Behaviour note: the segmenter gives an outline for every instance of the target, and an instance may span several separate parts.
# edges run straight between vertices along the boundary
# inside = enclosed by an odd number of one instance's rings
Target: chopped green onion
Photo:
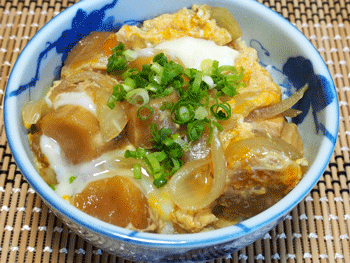
[[[121,43],[113,49],[113,53],[109,60],[109,67],[107,71],[111,74],[121,74],[124,83],[114,87],[113,93],[108,102],[108,107],[114,108],[117,101],[126,100],[131,104],[138,105],[137,116],[143,120],[149,119],[154,112],[148,104],[151,99],[167,96],[176,91],[180,96],[177,102],[163,102],[159,110],[170,110],[171,118],[174,123],[186,126],[187,130],[187,137],[189,142],[196,141],[202,136],[204,129],[209,128],[209,134],[208,143],[213,138],[213,129],[223,130],[222,126],[217,122],[229,119],[231,115],[231,106],[227,103],[217,103],[211,106],[212,102],[210,94],[215,94],[217,101],[226,101],[226,98],[220,98],[220,96],[232,97],[238,94],[238,89],[244,86],[244,71],[241,66],[240,72],[233,66],[220,66],[217,60],[206,59],[201,62],[201,70],[188,68],[184,69],[181,65],[169,60],[163,52],[153,57],[153,63],[142,65],[142,71],[135,68],[128,68],[128,62],[136,58],[138,53],[130,50],[125,50],[125,46]],[[154,184],[159,188],[167,182],[167,178],[176,172],[183,164],[181,159],[184,151],[188,151],[190,144],[182,139],[179,134],[171,134],[171,130],[167,128],[159,129],[157,125],[151,124],[151,129],[153,148],[147,154],[145,149],[139,147],[134,151],[126,150],[125,158],[135,158],[145,161],[145,167],[154,178]]]
[[[154,178],[153,184],[158,188],[162,187],[163,186],[167,183],[167,179],[163,176],[165,175],[159,173],[158,175],[157,173],[155,180]]]
[[[209,59],[204,59],[201,63],[200,67],[204,74],[209,75],[211,75],[212,74],[212,70],[213,60]]]
[[[107,103],[107,106],[112,109],[114,108],[117,102],[123,100],[126,94],[126,91],[125,91],[123,86],[121,85],[117,85],[113,87],[113,93],[110,97]]]
[[[216,60],[214,60],[213,62],[212,69],[213,67],[213,72],[211,73],[216,74],[217,74],[219,62]]]
[[[227,95],[227,96],[232,97],[240,93],[237,92],[237,91],[236,87],[235,87],[230,84],[228,82],[224,88],[222,88],[222,92]]]
[[[161,65],[162,66],[164,66],[167,62],[168,64],[168,60],[164,53],[161,53],[157,54],[155,57],[154,55],[153,62],[156,63],[157,63]]]
[[[74,176],[72,176],[69,178],[69,182],[70,184],[74,182],[73,181],[78,177]]]
[[[204,72],[198,71],[197,72],[195,78],[192,84],[192,89],[193,93],[197,94],[200,89],[200,85],[202,81],[203,73]]]
[[[225,66],[220,66],[218,69],[218,73],[230,73],[237,74],[237,71],[235,67],[233,66],[223,65]]]
[[[200,120],[195,120],[197,121],[192,122],[187,125],[187,135],[189,139],[189,140],[193,141],[197,141],[201,136],[203,134],[204,128],[205,128],[203,124]]]
[[[157,84],[155,83],[149,83],[145,88],[145,89],[155,93],[162,87],[157,83]]]
[[[141,166],[138,164],[134,164],[133,166],[133,170],[134,178],[137,179],[141,179],[142,175],[141,170]]]
[[[171,170],[170,174],[172,175],[178,171],[181,167],[182,165],[182,161],[176,158],[171,158],[171,160],[173,168]]]
[[[55,185],[53,184],[49,184],[50,188],[55,191]]]
[[[178,124],[185,124],[191,121],[194,115],[194,113],[193,106],[189,104],[189,102],[180,100],[173,106],[172,110],[171,115],[173,122],[177,123]]]
[[[133,90],[133,88],[123,83],[124,84],[121,84],[123,87],[126,93],[132,90]]]
[[[140,71],[136,68],[129,68],[129,69],[125,71],[122,75],[122,77],[124,80],[128,77],[136,75],[140,73]]]
[[[141,147],[137,147],[136,152],[136,158],[138,159],[142,159],[144,158],[146,154],[146,150],[145,149]]]
[[[136,82],[135,80],[130,77],[127,77],[124,81],[124,83],[123,84],[128,86],[132,89],[135,89],[137,87]]]
[[[162,140],[162,144],[166,147],[172,146],[171,145],[175,142],[170,138],[168,137]]]
[[[156,74],[161,76],[163,72],[163,67],[159,64],[156,62],[154,62],[151,66],[151,70],[153,70]]]
[[[167,101],[163,102],[160,108],[161,111],[168,110],[173,109],[171,108],[175,105],[174,104],[173,102],[165,102]]]
[[[138,88],[128,92],[125,97],[126,100],[131,104],[135,105],[139,105],[148,104],[149,102],[149,95],[146,89]]]
[[[140,107],[139,108],[137,111],[137,117],[142,120],[146,120],[150,118],[152,115],[154,111],[153,108],[148,105],[144,105]],[[146,111],[146,114],[143,113]]]
[[[165,151],[160,151],[162,152],[155,152],[154,154],[157,160],[160,162],[164,161],[167,157],[167,153],[166,155]]]
[[[138,148],[134,151],[130,150],[126,150],[124,154],[124,157],[127,158],[143,159],[144,158],[146,154],[146,150],[145,149],[141,147],[136,147]]]
[[[230,104],[226,102],[227,103],[219,103],[215,104],[209,108],[212,114],[216,119],[221,120],[228,120],[231,116],[231,108]]]
[[[161,75],[155,75],[154,74],[153,79],[157,84],[161,84]]]
[[[127,158],[136,158],[136,151],[126,150],[124,154],[124,157]]]
[[[115,74],[117,75],[121,73],[127,69],[127,61],[125,57],[119,56],[115,53],[113,53],[113,54],[108,60],[107,69],[107,73],[111,74]]]
[[[206,107],[200,106],[195,110],[195,113],[194,118],[200,120],[202,120],[208,116],[208,113],[206,109],[204,108]]]
[[[179,144],[185,152],[189,151],[190,147],[190,144],[184,141],[178,133],[174,134],[172,134],[171,137],[175,143]]]
[[[220,131],[223,131],[223,127],[217,122],[215,121],[210,122]]]
[[[166,149],[170,158],[181,158],[183,155],[183,150],[181,146],[182,145],[178,145],[180,144],[174,142],[175,141],[172,141],[173,143],[170,145],[166,147]]]
[[[214,88],[215,86],[215,85],[213,80],[210,76],[206,75],[202,77],[203,82],[204,82],[208,85],[210,89]]]
[[[150,167],[153,174],[153,175],[158,173],[161,172],[161,168],[160,163],[154,154],[149,154],[145,156],[145,160],[149,163],[148,164]]]
[[[107,68],[107,72],[108,74],[119,75],[128,70],[128,67],[127,62],[134,60],[137,58],[137,54],[135,51],[129,50],[125,50],[125,46],[122,42],[118,42],[120,43],[116,46],[112,48],[113,54],[108,59]]]
[[[136,59],[137,57],[137,52],[136,52],[132,50],[125,50],[122,54],[124,55],[127,61],[132,61]]]
[[[125,45],[121,42],[119,42],[118,45],[112,48],[112,51],[118,53],[116,54],[121,54],[121,52],[125,50]]]

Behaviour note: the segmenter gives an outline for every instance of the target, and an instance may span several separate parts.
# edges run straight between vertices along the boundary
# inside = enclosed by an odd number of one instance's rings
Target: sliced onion
[[[302,113],[302,111],[295,109],[290,108],[290,109],[287,110],[283,112],[283,116],[292,118],[296,117]]]
[[[215,19],[217,23],[220,27],[226,28],[231,35],[234,40],[239,39],[242,35],[242,31],[237,21],[236,20],[227,8],[223,7],[210,7],[211,13],[211,17]]]
[[[233,160],[238,160],[244,158],[248,158],[252,157],[257,154],[262,155],[267,152],[272,151],[282,153],[284,153],[286,157],[290,158],[291,160],[295,160],[299,159],[303,157],[301,153],[290,144],[276,137],[270,138],[259,136],[254,137],[238,141],[239,142],[230,143],[225,150],[225,155],[228,161]]]
[[[96,104],[96,111],[98,120],[100,124],[100,128],[104,141],[107,142],[118,136],[123,129],[126,125],[128,121],[127,114],[122,106],[121,102],[117,102],[114,108],[112,109],[107,106],[107,102],[110,95],[108,92],[100,92],[96,94],[98,96]]]
[[[22,119],[24,124],[27,129],[32,125],[37,123],[37,121],[49,111],[52,105],[51,106],[51,101],[46,97],[44,97],[39,100],[33,101],[31,101],[25,105],[22,109]]]
[[[226,182],[226,169],[224,156],[222,146],[220,140],[218,139],[217,132],[214,132],[214,138],[212,139],[211,146],[213,170],[213,178],[210,190],[203,194],[203,189],[194,182],[194,172],[198,169],[209,164],[208,158],[192,161],[184,165],[178,172],[174,174],[169,183],[172,196],[174,201],[181,209],[188,210],[197,210],[202,209],[208,206],[218,198],[223,193]]]
[[[246,117],[246,121],[254,121],[258,119],[265,119],[274,117],[284,112],[289,109],[301,99],[308,88],[308,84],[306,84],[306,85],[293,94],[292,96],[286,99],[285,99],[278,103],[271,106],[261,108],[253,111]]]

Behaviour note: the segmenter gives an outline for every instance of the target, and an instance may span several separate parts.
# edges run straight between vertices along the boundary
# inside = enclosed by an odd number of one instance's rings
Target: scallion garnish
[[[141,105],[148,104],[150,99],[148,93],[145,89],[139,88],[131,90],[127,94],[126,92],[125,98],[130,104],[137,105]]]
[[[159,188],[163,186],[167,183],[167,179],[165,178],[163,174],[159,173],[160,174],[156,174],[153,183],[157,188]]]
[[[173,102],[163,102],[160,108],[161,111],[170,110],[173,108],[174,104]]]
[[[137,110],[137,114],[138,118],[142,120],[146,120],[150,118],[152,115],[154,111],[152,107],[148,105],[144,105],[138,108],[140,109]]]
[[[211,106],[210,109],[211,112],[214,117],[218,120],[228,120],[231,116],[231,107],[229,103],[225,102],[226,103],[217,103]]]
[[[117,85],[113,87],[113,93],[110,97],[106,105],[112,109],[114,108],[117,102],[123,100],[125,98],[126,92],[123,86],[124,85]]]
[[[127,65],[127,60],[123,54],[123,53],[125,49],[125,45],[121,42],[117,46],[112,49],[113,53],[111,57],[108,60],[107,69],[107,73],[111,74],[116,75],[123,73],[128,68]]]
[[[137,164],[134,164],[133,166],[133,170],[134,178],[137,179],[141,179],[142,175],[141,170],[141,165]]]
[[[205,127],[203,123],[199,120],[195,120],[187,125],[187,134],[188,138],[192,141],[196,141],[200,138],[204,131]]]
[[[78,177],[74,176],[72,176],[69,178],[69,182],[70,184],[74,182],[73,181]]]
[[[153,57],[152,63],[142,65],[142,71],[135,68],[128,68],[128,62],[138,57],[135,51],[125,49],[124,44],[120,43],[113,49],[113,53],[108,62],[107,69],[108,74],[121,75],[122,81],[120,85],[116,85],[113,89],[113,93],[109,99],[108,106],[112,109],[118,101],[125,100],[131,104],[140,106],[137,111],[137,116],[142,120],[148,120],[154,113],[153,108],[148,105],[151,99],[167,96],[176,91],[179,95],[178,102],[163,102],[160,108],[161,111],[170,110],[172,122],[187,128],[186,138],[190,141],[197,141],[202,135],[205,129],[209,129],[209,143],[213,135],[213,126],[220,131],[224,130],[219,122],[228,120],[231,116],[231,107],[229,103],[221,101],[227,101],[227,97],[232,97],[238,94],[238,90],[243,86],[244,71],[242,67],[238,70],[233,66],[219,66],[219,61],[207,59],[201,62],[201,70],[188,68],[184,69],[181,65],[169,60],[164,53],[160,53]],[[153,175],[155,186],[160,187],[167,183],[167,178],[176,172],[182,165],[183,152],[189,149],[189,144],[183,140],[179,134],[171,134],[171,130],[164,127],[160,129],[155,124],[151,124],[151,129],[153,148],[148,151],[139,147],[134,151],[126,150],[125,158],[136,158],[144,161],[146,169]],[[135,177],[139,178],[139,166],[133,170],[137,171]]]
[[[171,114],[172,121],[178,124],[186,124],[190,122],[193,119],[194,115],[194,108],[190,103],[189,101],[184,100],[180,100],[172,107]]]

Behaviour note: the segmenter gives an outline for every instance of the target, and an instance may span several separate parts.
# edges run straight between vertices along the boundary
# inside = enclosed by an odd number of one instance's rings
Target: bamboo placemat
[[[338,139],[334,153],[326,170],[318,183],[308,196],[276,227],[259,240],[245,248],[233,254],[231,258],[212,261],[213,262],[340,262],[350,263],[349,243],[350,229],[350,201],[349,197],[350,181],[350,161],[349,157],[350,123],[349,111],[350,93],[350,21],[350,0],[329,1],[315,0],[258,0],[262,3],[276,11],[288,19],[299,28],[318,50],[328,66],[336,85],[340,104],[340,122]],[[2,105],[0,108],[1,135],[0,144],[0,263],[11,262],[128,262],[94,247],[70,231],[47,207],[28,184],[18,169],[8,146],[3,125]],[[35,33],[52,18],[64,9],[79,0],[0,0],[0,97],[2,102],[5,87],[10,72],[20,52]]]

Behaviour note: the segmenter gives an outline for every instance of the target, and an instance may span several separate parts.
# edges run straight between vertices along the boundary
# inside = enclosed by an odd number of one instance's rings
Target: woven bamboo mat
[[[336,85],[340,102],[340,121],[338,141],[332,158],[320,181],[306,198],[276,227],[259,240],[245,248],[233,254],[231,259],[216,260],[211,262],[343,262],[350,263],[350,201],[349,197],[350,181],[350,161],[349,157],[350,129],[349,107],[350,97],[350,0],[329,1],[315,0],[258,0],[288,19],[300,29],[318,50],[328,66]],[[48,209],[22,176],[15,163],[7,143],[3,125],[2,105],[0,108],[0,166],[0,263],[11,262],[128,262],[108,254],[94,247],[73,233]],[[35,33],[46,23],[61,11],[79,0],[0,0],[0,94],[1,102],[9,73],[20,52]]]

